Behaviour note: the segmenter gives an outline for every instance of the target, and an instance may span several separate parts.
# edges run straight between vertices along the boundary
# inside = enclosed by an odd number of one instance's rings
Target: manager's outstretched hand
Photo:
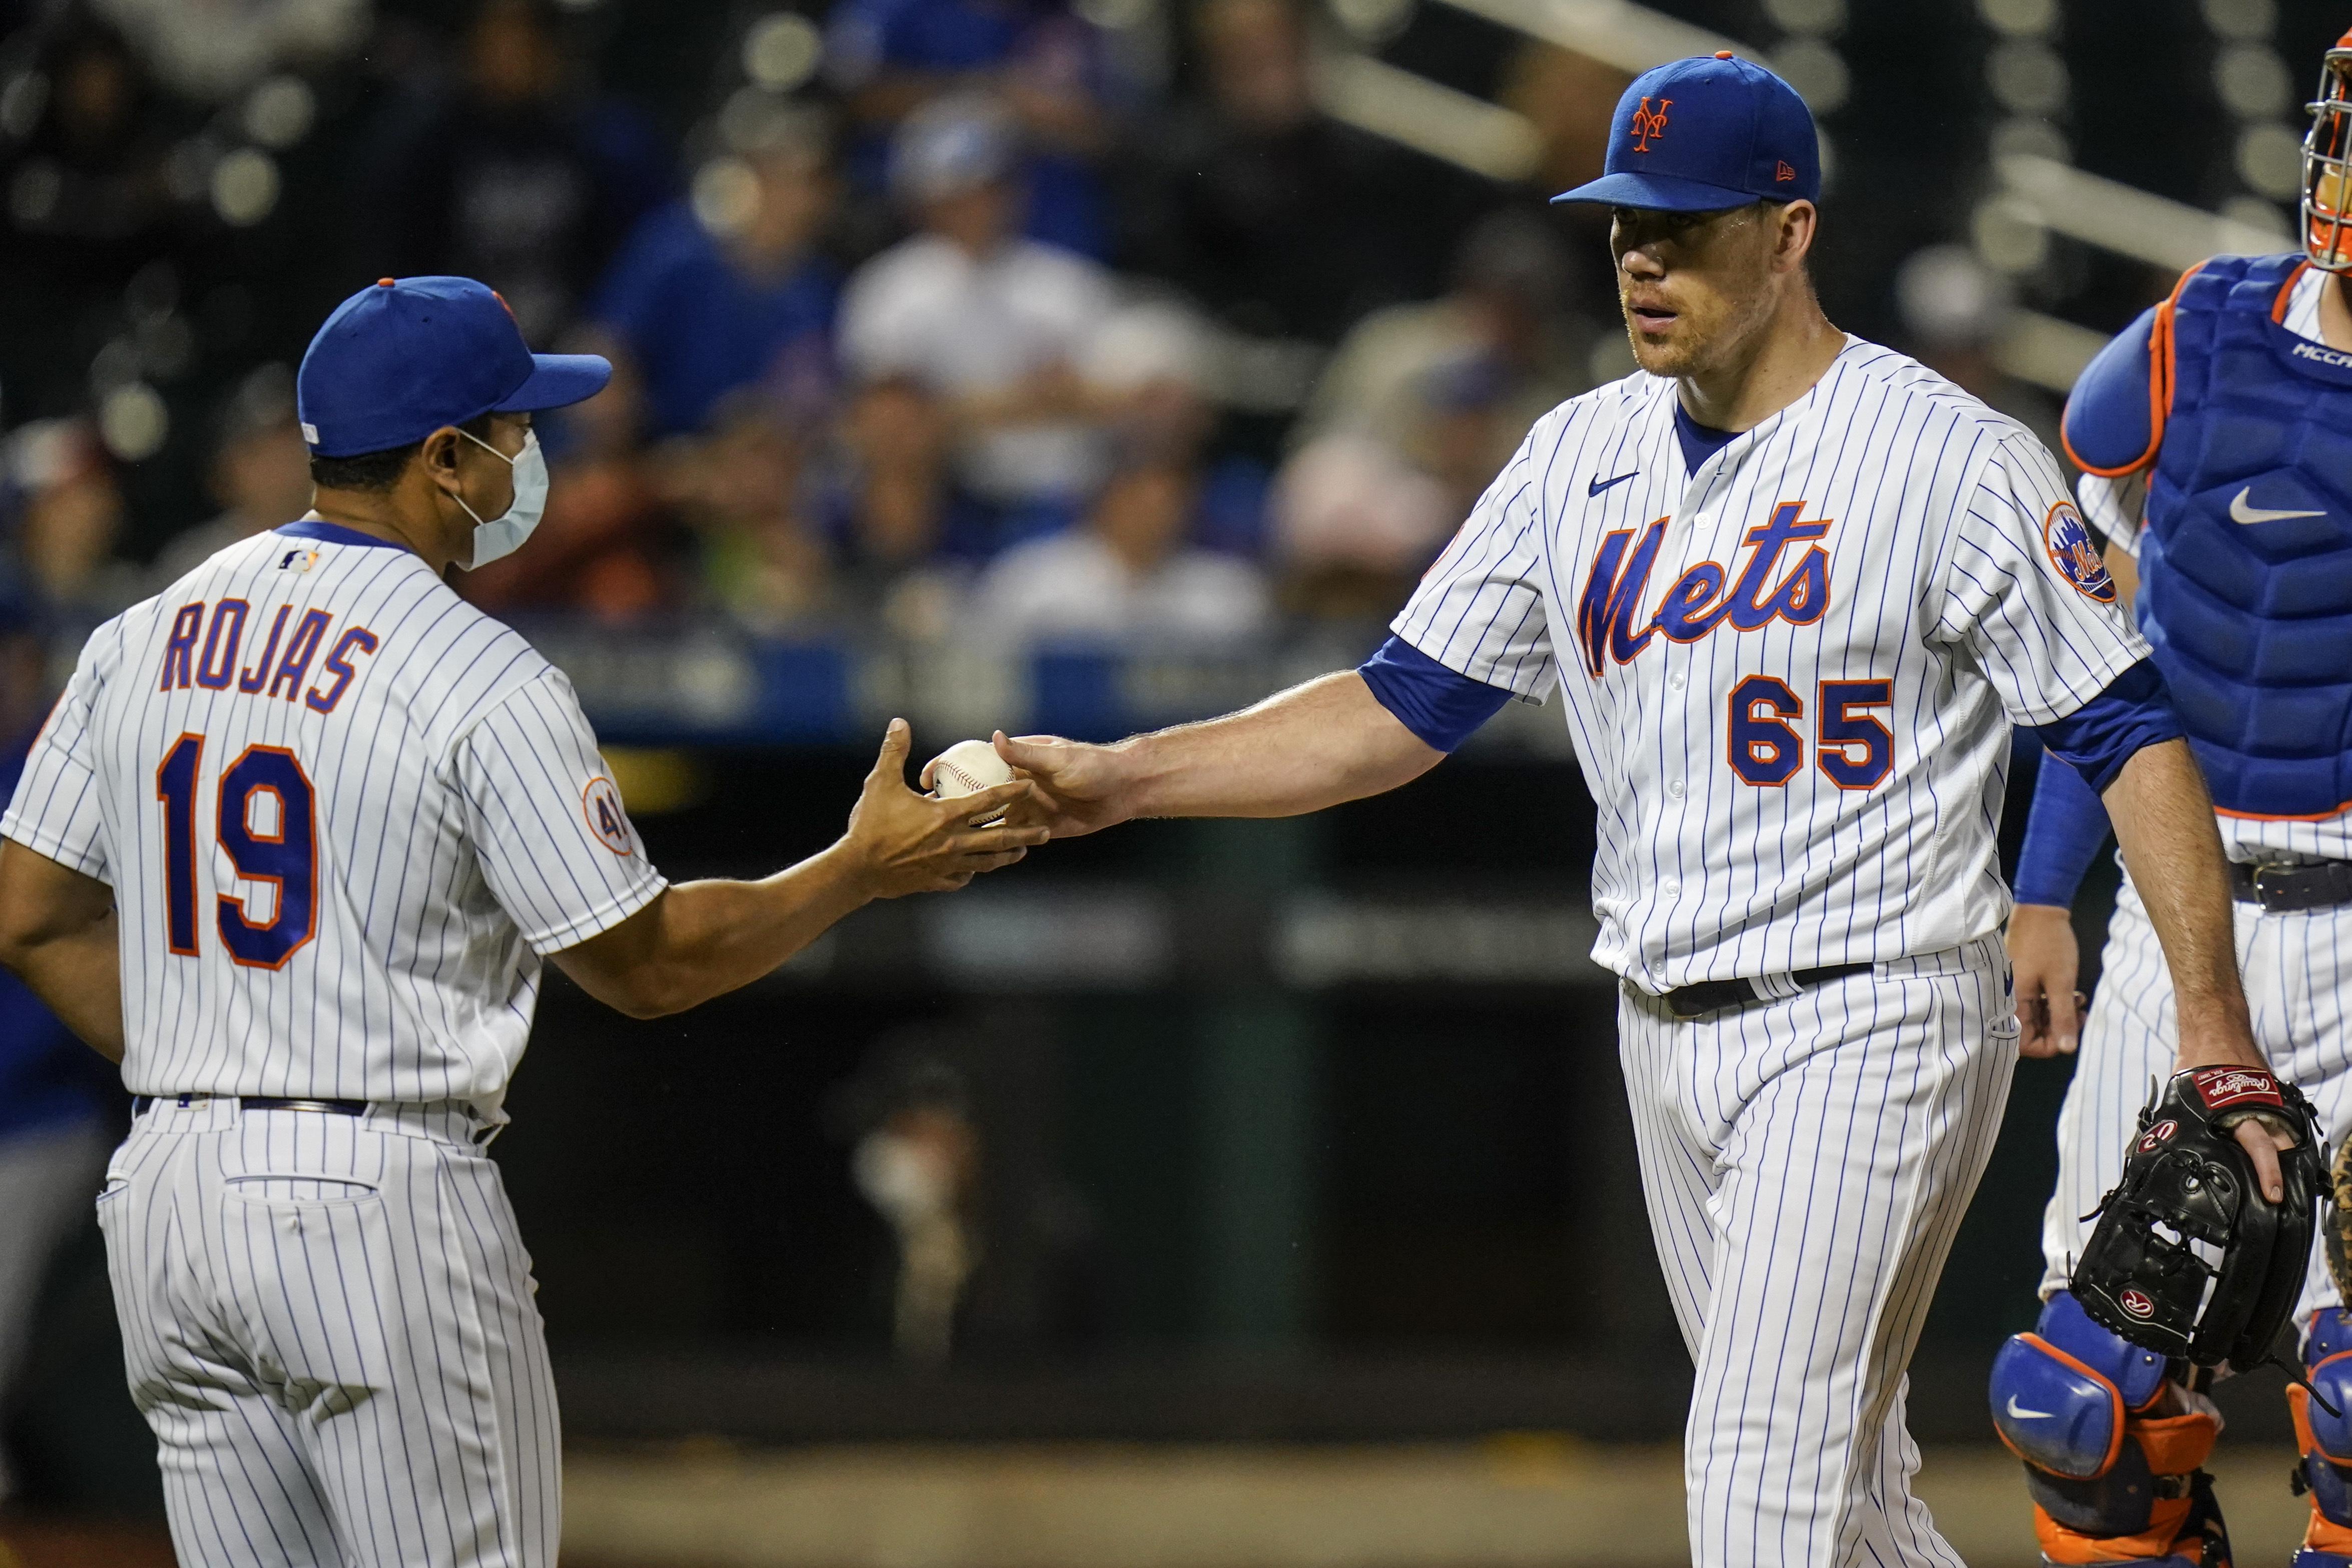
[[[759,978],[799,951],[839,920],[871,900],[961,888],[978,874],[1013,863],[1049,835],[1034,822],[977,828],[971,819],[1028,805],[1034,787],[1021,779],[947,801],[914,792],[904,781],[912,733],[904,720],[893,719],[841,838],[824,851],[758,883],[717,879],[670,885],[637,913],[592,938],[551,955],[554,963],[593,997],[634,1017],[652,1018],[679,1011]]]
[[[1034,822],[974,828],[971,823],[1029,800],[1034,786],[1021,778],[967,796],[940,800],[911,790],[904,781],[912,730],[903,719],[893,719],[851,814],[841,845],[856,866],[863,891],[878,899],[961,888],[976,875],[1013,863],[1049,836]]]

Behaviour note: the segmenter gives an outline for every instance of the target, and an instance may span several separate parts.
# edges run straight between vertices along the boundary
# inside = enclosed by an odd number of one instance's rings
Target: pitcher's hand
[[[2215,1067],[2250,1067],[2268,1073],[2272,1071],[2260,1048],[2239,1026],[2184,1027],[2174,1069],[2176,1072]],[[2266,1198],[2274,1204],[2284,1198],[2284,1183],[2278,1153],[2297,1146],[2298,1136],[2286,1122],[2263,1110],[2239,1121],[2230,1130],[2252,1162],[2258,1184]]]
[[[992,738],[997,754],[1034,786],[1031,796],[1013,808],[1007,821],[1045,826],[1055,839],[1083,835],[1129,820],[1134,813],[1129,805],[1132,781],[1127,761],[1132,754],[1124,747],[1089,745],[1045,735],[1011,738],[999,730]]]
[[[2284,1197],[2284,1185],[2278,1153],[2296,1147],[2297,1135],[2275,1123],[2261,1117],[2249,1117],[2236,1125],[2231,1132],[2252,1160],[2258,1184],[2268,1200],[2275,1204]]]

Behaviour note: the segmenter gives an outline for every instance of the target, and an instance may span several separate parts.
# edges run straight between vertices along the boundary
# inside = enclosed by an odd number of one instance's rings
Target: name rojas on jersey
[[[1394,624],[1399,635],[1453,669],[1538,701],[1556,682],[1601,821],[1593,883],[1598,961],[1648,988],[1940,951],[1996,929],[2008,908],[1993,851],[2011,723],[2044,724],[2072,712],[2146,653],[2092,553],[2056,464],[2023,429],[1903,355],[1853,339],[1812,391],[1688,470],[1675,431],[1675,383],[1640,373],[1567,402],[1538,422]]]
[[[663,887],[625,814],[570,684],[518,633],[464,601],[415,555],[397,547],[265,534],[230,548],[94,633],[32,756],[4,826],[9,837],[112,885],[121,915],[128,1087],[140,1093],[219,1092],[497,1106],[528,1038],[543,956],[618,924]]]
[[[355,661],[380,651],[380,639],[364,626],[351,625],[336,637],[324,661],[321,683],[303,691],[311,662],[328,640],[336,620],[332,612],[314,607],[306,609],[289,637],[285,634],[295,609],[290,598],[278,606],[265,640],[250,666],[239,670],[242,645],[252,607],[246,598],[225,596],[210,601],[196,598],[182,604],[173,616],[158,689],[165,692],[200,687],[215,691],[234,690],[242,695],[301,701],[319,714],[332,714],[359,672]],[[278,573],[310,572],[320,559],[317,549],[300,543],[282,553]]]

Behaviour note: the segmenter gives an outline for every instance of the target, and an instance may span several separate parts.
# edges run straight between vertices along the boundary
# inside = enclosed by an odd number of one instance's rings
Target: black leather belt
[[[2253,864],[2232,862],[2229,867],[2232,894],[2237,901],[2259,904],[2265,912],[2286,913],[2352,904],[2352,862],[2325,861],[2316,862]]]
[[[1679,1019],[1694,1019],[1711,1012],[1771,999],[1783,999],[1774,991],[1761,988],[1759,981],[1744,978],[1696,983],[1670,990],[1662,998]],[[1868,963],[1853,963],[1794,971],[1787,977],[1801,989],[1869,970],[1874,967]]]
[[[262,1096],[235,1096],[243,1110],[287,1110],[320,1112],[355,1117],[366,1114],[368,1102]],[[160,1101],[168,1100],[184,1108],[200,1100],[230,1097],[194,1093],[184,1093],[174,1096],[137,1095],[132,1100],[133,1115],[142,1114]]]

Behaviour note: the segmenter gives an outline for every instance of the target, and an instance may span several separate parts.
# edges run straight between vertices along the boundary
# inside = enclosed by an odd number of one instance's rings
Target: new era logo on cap
[[[1622,96],[1614,115],[1602,178],[1553,198],[1558,201],[1681,211],[1721,210],[1761,198],[1817,200],[1820,187],[1819,140],[1810,112],[1797,93],[1772,72],[1726,52],[1675,61],[1643,75]]]

